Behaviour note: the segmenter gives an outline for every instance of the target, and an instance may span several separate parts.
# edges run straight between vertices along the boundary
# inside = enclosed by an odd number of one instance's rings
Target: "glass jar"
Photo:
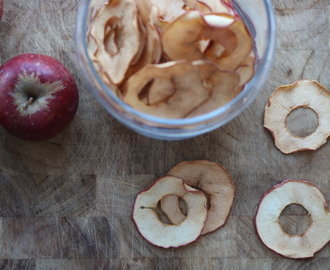
[[[255,73],[253,77],[245,87],[233,100],[221,107],[206,114],[194,117],[182,119],[169,119],[157,117],[138,111],[122,101],[102,80],[96,71],[87,51],[87,32],[92,19],[92,12],[95,6],[103,2],[102,0],[81,0],[77,13],[75,39],[76,54],[79,66],[90,90],[102,106],[114,117],[125,126],[143,135],[148,137],[166,140],[175,140],[191,138],[211,131],[224,125],[240,114],[245,109],[249,106],[259,93],[265,82],[269,73],[274,55],[276,39],[276,27],[274,15],[270,0],[234,0],[233,3],[236,10],[245,22],[254,40],[256,58]]]

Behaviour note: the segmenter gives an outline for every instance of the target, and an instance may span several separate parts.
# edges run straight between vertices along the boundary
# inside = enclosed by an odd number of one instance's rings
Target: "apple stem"
[[[28,109],[26,108],[36,99],[34,97],[30,97],[29,99],[24,106],[24,109]]]

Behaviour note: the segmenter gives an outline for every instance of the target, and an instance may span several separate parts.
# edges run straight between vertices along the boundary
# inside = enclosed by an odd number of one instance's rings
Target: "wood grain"
[[[274,64],[266,84],[254,103],[242,114],[224,127],[199,137],[183,141],[168,142],[149,139],[133,133],[114,120],[95,100],[85,85],[77,66],[74,51],[74,24],[78,0],[37,0],[25,1],[5,0],[5,12],[0,27],[0,64],[18,54],[32,52],[48,54],[59,59],[71,70],[79,86],[80,102],[77,114],[72,124],[66,131],[50,141],[37,143],[23,141],[13,137],[0,128],[0,269],[149,269],[284,269],[330,269],[330,243],[317,253],[313,259],[299,260],[287,259],[268,250],[257,237],[253,223],[253,218],[262,194],[274,185],[288,178],[308,180],[320,188],[328,202],[330,202],[330,143],[326,144],[316,151],[284,155],[276,149],[270,133],[263,128],[263,110],[269,96],[276,87],[283,84],[290,84],[299,79],[315,79],[330,90],[330,61],[329,32],[330,5],[328,0],[273,0],[278,27],[277,49]],[[237,191],[232,211],[227,224],[219,230],[203,237],[197,242],[182,248],[166,250],[152,246],[140,236],[131,220],[132,204],[137,193],[165,174],[173,166],[183,160],[207,159],[218,162],[228,169],[236,183]],[[293,208],[285,213],[283,224],[289,229],[307,219],[301,209]],[[311,115],[298,113],[291,119],[290,124],[296,133],[305,130],[304,123],[310,124],[314,121]]]

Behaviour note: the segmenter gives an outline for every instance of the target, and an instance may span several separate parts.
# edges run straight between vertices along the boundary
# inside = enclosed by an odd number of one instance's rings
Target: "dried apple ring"
[[[209,98],[194,110],[189,113],[186,118],[192,117],[204,114],[216,109],[226,104],[232,100],[238,93],[237,89],[240,85],[240,77],[237,73],[228,71],[228,72],[218,70],[209,76],[207,81],[209,86],[211,90],[211,94]],[[205,61],[201,60],[199,61],[192,62],[196,65]]]
[[[213,13],[226,13],[234,16],[236,13],[232,7],[229,4],[222,0],[218,1],[210,0],[194,0],[205,4],[208,6],[209,6]]]
[[[313,257],[315,252],[319,251],[330,239],[330,214],[327,204],[323,195],[317,187],[306,181],[292,180],[286,180],[272,188],[272,189],[265,193],[259,205],[255,218],[255,222],[256,230],[262,242],[270,249],[286,257],[293,258],[304,258]],[[308,212],[311,218],[311,223],[308,229],[302,235],[290,235],[284,232],[279,222],[279,218],[282,211],[290,204],[297,204],[303,206]]]
[[[212,88],[205,84],[206,80],[214,73],[219,71],[216,66],[209,62],[205,61],[202,63],[191,63],[183,60],[181,61],[176,61],[155,65],[148,65],[128,79],[126,83],[123,87],[123,100],[136,109],[155,116],[167,118],[183,118],[209,98]],[[152,97],[153,102],[148,105],[143,98],[141,101],[140,97],[146,95]],[[155,96],[155,93],[149,93],[149,88],[158,90],[163,89],[163,91],[157,93],[158,97]],[[151,85],[157,81],[157,89]],[[158,100],[158,104],[155,104],[154,100]]]
[[[238,88],[241,90],[247,82],[249,82],[253,76],[255,72],[255,68],[254,70],[255,64],[255,57],[253,52],[251,52],[249,56],[246,57],[246,58],[235,71],[240,76],[240,80]]]
[[[184,13],[184,8],[183,10],[184,4],[185,4],[183,0],[150,0],[151,3],[158,8],[159,15],[162,20],[166,22],[170,22],[183,13]],[[136,0],[139,1],[141,0]]]
[[[207,213],[206,200],[205,196],[203,193],[188,186],[179,178],[168,176],[158,179],[152,186],[138,194],[135,201],[132,216],[133,220],[138,230],[143,237],[152,244],[164,248],[184,246],[194,241],[199,237],[204,225]],[[188,212],[185,218],[180,224],[174,225],[163,223],[159,218],[155,210],[159,201],[161,198],[171,194],[173,194],[182,198],[186,203],[188,208]]]
[[[211,12],[211,8],[206,4],[197,0],[184,0],[185,4],[184,10],[199,10],[204,13],[209,13]]]
[[[106,76],[116,85],[120,84],[124,79],[126,72],[132,61],[141,50],[140,44],[141,42],[140,32],[137,14],[138,14],[137,8],[135,0],[113,0],[104,5],[95,17],[90,33],[89,39],[93,45],[91,50],[92,54],[91,57],[94,63],[99,66],[97,68],[102,77]],[[95,45],[98,48],[95,50]]]
[[[134,74],[148,64],[154,64],[159,63],[160,57],[161,59],[162,49],[160,35],[153,21],[155,16],[153,7],[149,0],[140,0],[135,2],[136,3],[140,20],[145,30],[146,37],[144,43],[145,43],[142,49],[140,56],[135,63],[131,61],[131,64],[126,73],[125,78],[128,78]]]
[[[281,151],[286,154],[306,150],[315,150],[325,143],[330,133],[330,92],[316,81],[310,80],[300,80],[290,85],[278,87],[269,98],[265,108],[264,123],[264,127],[268,129],[272,134],[275,140],[275,146]],[[286,123],[286,119],[290,112],[300,107],[311,108],[316,114],[319,121],[319,125],[313,133],[305,137],[298,137],[293,135],[288,129]]]
[[[217,64],[220,69],[227,70],[235,70],[246,58],[251,52],[253,48],[252,40],[250,35],[242,19],[238,17],[226,15],[209,14],[204,16],[204,20],[207,22],[208,27],[205,28],[203,32],[204,37],[208,39],[213,40],[214,44],[221,44],[225,49],[221,56],[208,56],[208,59],[213,61]],[[205,53],[207,56],[208,52],[206,49]],[[211,45],[210,49],[213,47]]]
[[[200,11],[195,10],[188,11],[168,25],[164,31],[162,38],[164,54],[171,60],[175,61],[182,59],[186,59],[189,61],[208,59],[216,63],[219,68],[223,70],[235,70],[246,58],[251,52],[253,47],[251,37],[246,28],[243,21],[237,17],[224,14],[211,14],[203,15]],[[200,41],[205,39],[213,42],[203,53],[200,49]]]
[[[206,160],[198,160],[196,161],[184,161],[173,167],[167,174],[181,178],[188,185],[192,187],[196,187],[209,195],[209,205],[210,205],[204,227],[201,233],[203,235],[214,231],[225,224],[229,215],[233,202],[235,194],[235,185],[227,170],[217,163]],[[161,207],[171,222],[175,224],[180,221],[180,215],[176,209],[168,207],[167,203],[173,205],[174,200],[176,203],[176,208],[179,208],[179,201],[177,196],[166,196],[161,201]]]

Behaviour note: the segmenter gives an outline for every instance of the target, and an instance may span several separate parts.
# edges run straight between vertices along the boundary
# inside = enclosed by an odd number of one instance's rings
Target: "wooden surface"
[[[315,79],[330,90],[329,31],[329,0],[273,0],[278,26],[278,35],[276,57],[268,81],[256,100],[244,113],[227,125],[206,135],[184,141],[168,142],[154,140],[142,137],[125,128],[115,120],[97,103],[84,84],[75,60],[73,41],[74,21],[78,0],[31,0],[27,1],[5,0],[5,12],[0,27],[0,62],[3,63],[19,53],[37,52],[47,54],[57,58],[65,64],[75,76],[80,90],[80,105],[73,123],[64,133],[47,142],[33,143],[16,139],[0,128],[0,269],[235,269],[330,269],[330,243],[317,253],[313,259],[301,260],[287,259],[268,250],[258,239],[252,222],[261,195],[274,185],[287,178],[308,180],[319,187],[330,203],[330,142],[316,151],[284,155],[275,148],[271,134],[263,128],[263,109],[270,94],[279,85],[291,83],[299,79]],[[218,162],[229,170],[237,186],[237,193],[229,220],[225,227],[202,238],[197,242],[182,248],[166,250],[152,246],[139,235],[130,218],[132,204],[137,193],[148,186],[157,178],[163,175],[173,166],[182,160],[207,159]],[[289,125],[293,132],[300,133],[315,127],[315,116],[306,110],[302,110],[289,117]],[[294,231],[309,221],[303,210],[291,206],[282,218],[283,226]]]

